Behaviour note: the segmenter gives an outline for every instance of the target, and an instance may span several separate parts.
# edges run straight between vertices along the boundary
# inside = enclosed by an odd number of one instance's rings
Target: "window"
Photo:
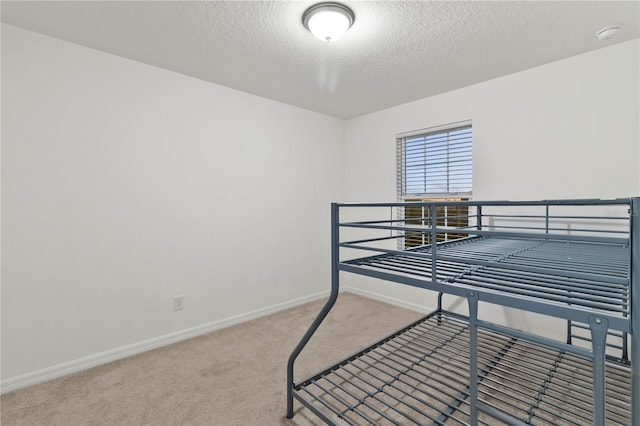
[[[464,227],[469,225],[469,210],[468,206],[439,206],[436,210],[436,215],[438,218],[436,222],[437,227]],[[411,207],[405,208],[404,215],[407,225],[413,225],[430,226],[430,215],[427,208],[420,206]],[[420,231],[405,231],[404,247],[408,248],[430,244],[431,234]],[[449,241],[466,237],[466,234],[451,232],[441,232],[436,234],[436,242]],[[469,198],[448,198],[444,199],[406,199],[407,202],[418,201],[465,201]]]
[[[397,142],[398,177],[398,199],[403,202],[420,201],[461,201],[468,200],[472,193],[472,129],[470,123],[457,126],[398,137]],[[468,206],[442,206],[436,212],[438,217],[437,226],[452,226],[457,227],[468,226]],[[406,208],[401,214],[407,225],[429,225],[429,213],[421,206]],[[404,248],[429,244],[430,235],[419,231],[405,231]],[[439,233],[436,237],[437,241],[445,241],[465,237],[463,233]]]

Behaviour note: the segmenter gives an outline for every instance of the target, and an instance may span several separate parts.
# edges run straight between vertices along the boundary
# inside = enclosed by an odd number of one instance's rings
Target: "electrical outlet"
[[[174,296],[173,303],[173,309],[174,311],[183,310],[184,306],[184,296],[182,295],[177,295],[179,296]]]

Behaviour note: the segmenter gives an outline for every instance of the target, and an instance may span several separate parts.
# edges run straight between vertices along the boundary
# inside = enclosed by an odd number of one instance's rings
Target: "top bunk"
[[[600,320],[606,320],[609,328],[630,332],[632,273],[640,265],[632,264],[632,246],[638,238],[638,222],[634,226],[633,219],[640,206],[639,198],[610,200],[563,200],[523,202],[492,201],[333,204],[334,260],[339,270],[465,297],[477,295],[478,300],[587,323],[595,316]]]

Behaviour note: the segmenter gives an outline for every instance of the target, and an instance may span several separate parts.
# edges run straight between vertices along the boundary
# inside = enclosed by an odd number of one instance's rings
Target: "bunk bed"
[[[640,198],[606,200],[373,203],[332,204],[331,291],[329,299],[290,356],[287,368],[287,418],[293,418],[295,398],[327,424],[510,425],[640,425],[640,338],[632,331],[640,329],[640,282]],[[337,300],[342,272],[430,290],[436,308],[422,319],[303,380],[294,381],[294,362]],[[542,315],[563,324],[563,340],[540,333],[521,330],[491,317],[496,305]],[[446,308],[444,298],[464,301],[465,312]]]

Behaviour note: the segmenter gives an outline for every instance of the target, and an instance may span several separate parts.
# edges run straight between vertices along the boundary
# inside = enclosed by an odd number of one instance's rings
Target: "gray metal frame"
[[[640,424],[640,339],[632,331],[640,329],[640,291],[636,291],[640,274],[640,198],[609,200],[563,200],[520,202],[370,203],[332,204],[332,282],[330,298],[292,353],[287,366],[287,417],[292,418],[294,397],[329,424],[492,424],[495,420],[514,425],[543,421],[558,424]],[[294,362],[330,310],[338,297],[340,270],[439,292],[438,309],[423,319],[306,380],[294,383]],[[530,311],[567,320],[567,343],[560,342],[479,320],[479,301]],[[404,239],[408,232],[430,234],[430,241],[437,241],[437,236],[447,232],[468,235],[461,239],[397,251],[395,241]],[[450,205],[469,205],[469,226],[458,228],[442,227],[438,210]],[[393,209],[419,205],[428,215],[421,226],[411,226],[401,219],[393,219]],[[469,316],[463,317],[441,309],[443,293],[467,298]],[[365,212],[365,221],[340,221],[340,211]],[[442,371],[425,368],[442,351],[449,351],[450,359],[438,358]],[[557,381],[566,365],[571,365],[571,380]],[[517,363],[525,348],[534,361]],[[627,206],[629,215],[613,215],[620,206]],[[427,323],[434,325],[417,337],[415,333]],[[379,218],[379,211],[391,212],[390,217]],[[628,357],[628,336],[631,340],[631,361]],[[564,385],[570,391],[556,398]],[[622,341],[619,345],[610,343],[611,336]],[[522,393],[518,400],[511,400],[510,394]],[[590,347],[575,344],[576,340],[590,343]],[[586,337],[574,331],[581,329],[589,333]],[[452,338],[445,337],[458,327]],[[404,353],[403,361],[394,358]],[[526,401],[533,392],[535,399]]]

